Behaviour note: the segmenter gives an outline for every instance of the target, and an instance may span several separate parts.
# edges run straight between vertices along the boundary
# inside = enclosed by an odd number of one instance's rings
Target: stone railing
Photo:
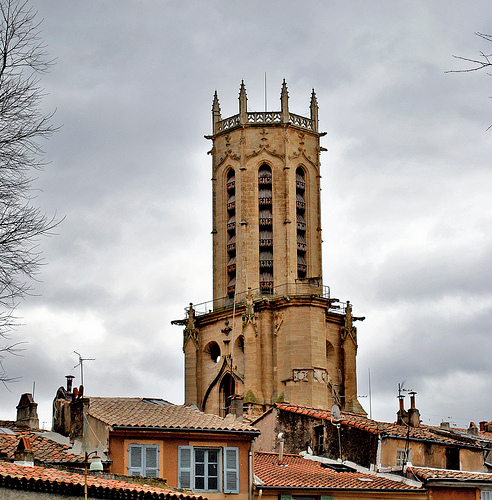
[[[317,283],[311,283],[297,282],[295,283],[289,283],[274,287],[270,293],[266,293],[260,289],[250,290],[254,300],[258,300],[262,298],[269,299],[273,299],[283,297],[301,297],[312,296],[330,299],[330,287]],[[222,309],[232,308],[234,304],[234,298],[226,297],[192,305],[196,316],[207,314]],[[345,313],[345,304],[337,301],[335,300],[330,302],[330,310],[333,312],[343,314]],[[241,305],[245,303],[248,292],[244,291],[236,294],[235,300],[236,306]],[[190,307],[186,307],[185,311],[187,315]]]
[[[281,112],[247,112],[247,124],[263,124],[267,125],[272,124],[282,124],[282,116]],[[217,122],[215,125],[214,133],[218,133],[235,127],[241,125],[240,116],[241,115],[237,114]],[[309,130],[314,131],[314,120],[298,115],[289,112],[289,124]]]

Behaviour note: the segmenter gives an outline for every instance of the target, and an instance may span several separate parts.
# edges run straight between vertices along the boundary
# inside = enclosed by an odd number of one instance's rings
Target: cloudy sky
[[[492,46],[473,33],[492,33],[492,13],[488,0],[460,1],[207,1],[123,0],[88,1],[31,0],[38,13],[49,52],[58,62],[44,79],[44,111],[56,109],[55,122],[62,129],[44,145],[49,166],[37,176],[37,203],[45,213],[65,218],[56,235],[41,242],[46,262],[34,295],[17,308],[23,324],[12,337],[29,343],[23,356],[6,358],[3,368],[21,381],[0,390],[0,419],[14,418],[20,393],[35,391],[41,423],[51,423],[51,400],[69,372],[80,378],[76,350],[85,358],[84,381],[87,395],[162,397],[177,403],[183,403],[182,330],[169,322],[184,317],[184,306],[212,298],[210,143],[202,137],[211,132],[211,107],[214,90],[218,91],[223,118],[237,113],[240,80],[246,83],[249,111],[264,110],[264,75],[269,110],[278,110],[282,79],[288,83],[291,112],[308,116],[311,88],[316,88],[320,110],[320,129],[328,133],[322,140],[322,201],[324,281],[339,300],[352,300],[355,314],[367,317],[359,325],[359,394],[367,396],[370,370],[372,398],[362,397],[361,402],[376,420],[394,420],[398,382],[417,392],[417,404],[425,423],[451,422],[459,426],[492,418],[492,208],[490,203],[492,134],[492,79],[486,72],[444,73],[467,66],[452,56],[477,57],[481,51],[492,52]]]

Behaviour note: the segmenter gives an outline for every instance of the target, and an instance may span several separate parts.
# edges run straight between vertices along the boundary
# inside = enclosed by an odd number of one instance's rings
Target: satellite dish
[[[339,406],[337,404],[333,404],[331,408],[331,416],[332,420],[338,421],[341,420],[341,415]]]

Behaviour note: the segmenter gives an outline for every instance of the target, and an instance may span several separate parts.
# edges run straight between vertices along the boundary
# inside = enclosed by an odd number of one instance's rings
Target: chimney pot
[[[66,375],[67,385],[67,392],[70,393],[72,392],[72,384],[74,377],[73,375]]]

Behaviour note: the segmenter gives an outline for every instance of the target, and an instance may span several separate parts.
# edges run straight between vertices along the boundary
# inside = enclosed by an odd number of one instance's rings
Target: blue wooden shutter
[[[143,469],[143,460],[142,445],[134,444],[130,444],[128,449],[129,461],[128,474],[133,475],[144,476]]]
[[[239,472],[238,447],[224,447],[224,493],[239,493]]]
[[[193,490],[192,482],[193,483],[193,446],[178,446],[178,488]]]
[[[158,453],[159,449],[157,445],[144,445],[145,455],[145,468],[144,475],[148,477],[159,477],[159,466]]]

